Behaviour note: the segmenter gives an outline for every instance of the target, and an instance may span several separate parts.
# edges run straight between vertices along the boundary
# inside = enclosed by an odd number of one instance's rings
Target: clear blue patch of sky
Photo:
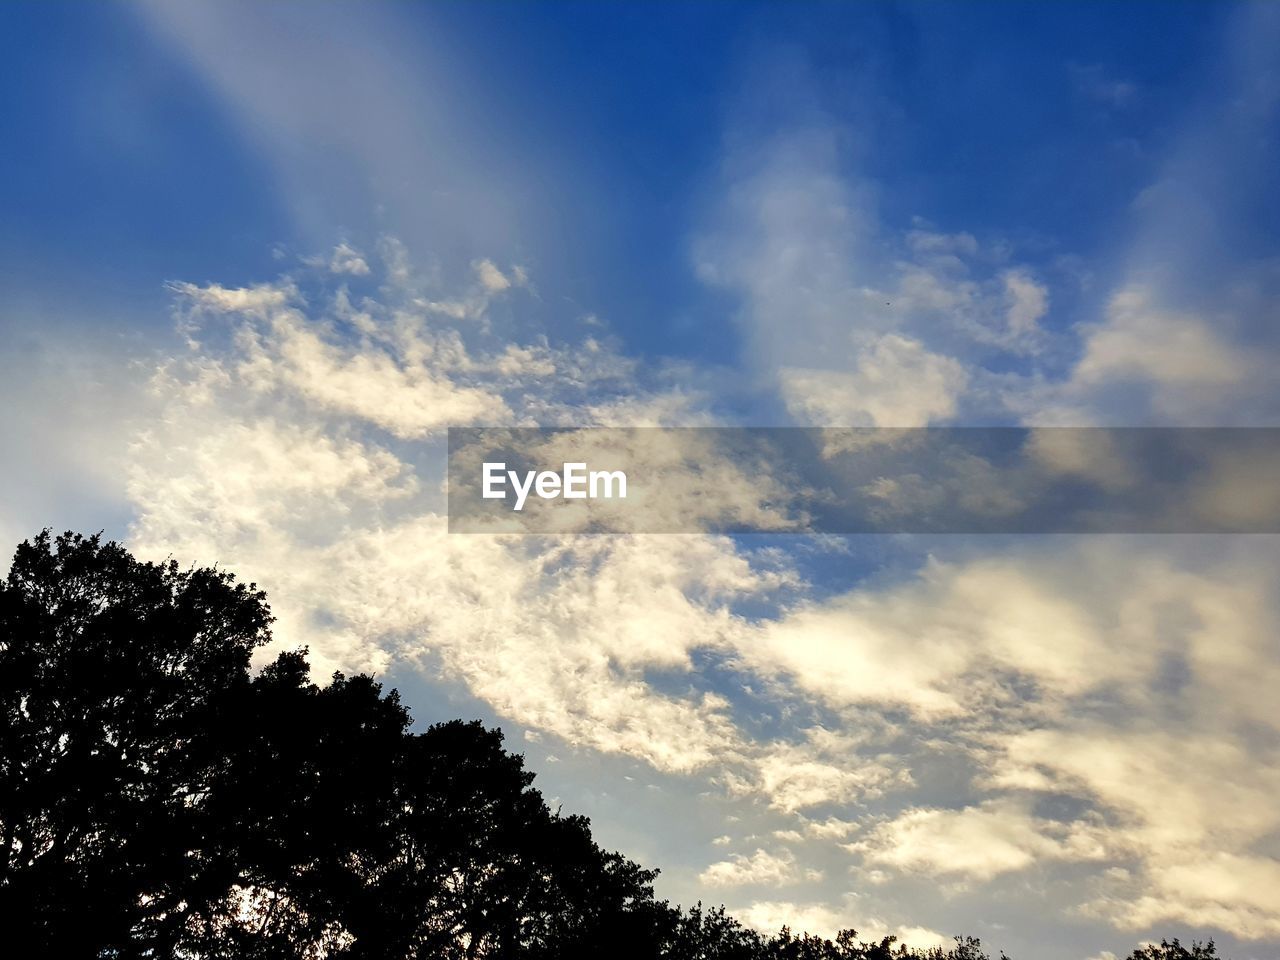
[[[0,4],[0,256],[0,277],[8,289],[22,289],[31,310],[94,310],[94,304],[136,304],[135,322],[168,323],[166,279],[246,280],[271,277],[272,244],[288,238],[289,223],[278,207],[266,172],[244,147],[203,86],[182,61],[152,40],[129,7],[109,4]]]
[[[780,45],[802,50],[824,111],[869,122],[869,136],[849,155],[850,173],[876,182],[879,215],[894,230],[921,214],[942,228],[1010,238],[1033,264],[1068,252],[1098,259],[1128,240],[1128,204],[1151,179],[1210,72],[1209,63],[1230,8],[1205,3],[641,4],[575,2],[537,5],[496,3],[408,6],[399,9],[407,33],[446,39],[456,60],[467,65],[497,119],[515,131],[511,148],[538,152],[542,136],[582,170],[561,170],[548,186],[565,218],[537,254],[549,273],[542,291],[569,310],[600,313],[633,352],[731,363],[741,345],[732,322],[733,298],[703,286],[693,274],[688,245],[707,193],[718,188],[725,133],[737,93],[750,84],[755,56]],[[0,10],[0,277],[57,290],[80,281],[104,296],[160,304],[164,279],[242,282],[273,276],[272,245],[295,240],[269,174],[182,59],[162,47],[127,6],[6,3]],[[309,12],[337,31],[353,7]],[[1108,98],[1108,85],[1130,85],[1132,94]]]

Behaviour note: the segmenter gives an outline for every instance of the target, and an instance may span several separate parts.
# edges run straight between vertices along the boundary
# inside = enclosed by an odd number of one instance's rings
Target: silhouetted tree
[[[270,616],[261,594],[214,570],[180,571],[175,564],[140,564],[117,545],[71,535],[59,537],[54,549],[47,533],[19,547],[0,595],[0,879],[5,930],[26,929],[49,956],[87,956],[106,946],[157,935],[179,903],[202,899],[232,862],[221,823],[209,816],[209,797],[227,785],[235,744],[226,736],[248,690],[250,652],[267,639]]]
[[[974,938],[956,938],[953,947],[911,948],[898,942],[896,937],[887,936],[878,941],[861,941],[855,929],[848,929],[840,932],[834,941],[806,934],[797,937],[785,926],[778,935],[766,942],[762,955],[770,960],[990,960],[989,955],[982,949],[981,942]],[[1002,952],[1000,960],[1007,960]]]
[[[721,908],[681,910],[653,897],[653,872],[595,845],[586,819],[550,811],[519,756],[504,751],[501,732],[456,720],[415,733],[399,697],[368,677],[336,674],[324,688],[311,682],[304,652],[283,652],[255,675],[249,670],[252,652],[270,639],[271,616],[262,592],[220,571],[139,562],[116,544],[70,534],[52,538],[46,533],[19,546],[0,592],[0,919],[6,942],[30,944],[29,955],[68,958],[396,958],[572,960],[603,957],[659,960],[989,960],[976,939],[926,951],[910,950],[890,939],[864,944],[851,929],[830,940],[783,931],[770,939],[744,927]],[[1184,949],[1175,941],[1134,953],[1129,960],[1213,960],[1213,944]]]
[[[1172,941],[1164,940],[1158,945],[1150,944],[1134,950],[1126,960],[1218,960],[1215,943],[1211,940],[1205,943],[1195,942],[1189,947],[1184,946],[1175,937]]]

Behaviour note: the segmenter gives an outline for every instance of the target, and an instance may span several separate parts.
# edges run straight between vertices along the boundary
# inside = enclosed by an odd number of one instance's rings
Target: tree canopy
[[[335,674],[325,687],[311,682],[305,652],[284,652],[255,674],[251,654],[269,640],[272,618],[263,592],[223,571],[143,562],[101,537],[44,533],[18,547],[0,593],[0,918],[9,940],[30,943],[34,955],[56,957],[311,958],[650,958],[660,960],[989,960],[978,940],[958,939],[950,949],[909,950],[890,938],[868,944],[851,929],[830,940],[784,930],[769,938],[742,926],[720,907],[681,909],[655,897],[652,871],[594,843],[587,819],[550,811],[519,755],[505,751],[501,732],[458,719],[416,732],[399,697],[368,676]],[[1129,960],[1213,960],[1213,943],[1183,947],[1175,940],[1135,951]]]

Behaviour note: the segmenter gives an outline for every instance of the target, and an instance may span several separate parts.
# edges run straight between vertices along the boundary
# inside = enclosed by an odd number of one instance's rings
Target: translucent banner
[[[1280,428],[699,428],[454,428],[449,431],[448,496],[449,531],[457,533],[1076,533],[1280,533]]]

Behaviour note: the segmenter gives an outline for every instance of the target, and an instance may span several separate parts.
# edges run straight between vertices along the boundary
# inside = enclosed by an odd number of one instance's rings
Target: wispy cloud
[[[1064,905],[1127,927],[1167,920],[1231,924],[1251,936],[1271,936],[1277,913],[1264,897],[1224,899],[1212,889],[1212,871],[1224,856],[1248,870],[1266,870],[1265,838],[1278,828],[1264,735],[1241,747],[1236,730],[1280,730],[1267,693],[1280,679],[1280,667],[1264,642],[1280,625],[1268,600],[1277,565],[1267,541],[1231,547],[1210,558],[1136,541],[1037,543],[994,551],[955,547],[899,580],[815,595],[785,553],[711,537],[523,538],[451,537],[444,531],[440,460],[417,455],[459,411],[434,419],[414,381],[432,382],[457,403],[474,396],[505,419],[663,403],[661,381],[598,345],[526,346],[537,360],[503,363],[509,344],[486,346],[486,324],[433,310],[415,280],[398,293],[316,296],[302,275],[241,290],[178,286],[190,352],[164,366],[154,382],[168,420],[138,437],[129,488],[138,510],[133,543],[145,553],[221,562],[266,585],[276,600],[281,644],[308,642],[321,668],[374,669],[417,662],[527,729],[582,749],[629,757],[751,809],[795,849],[732,854],[701,866],[701,882],[728,885],[824,884],[849,869],[883,888],[892,875],[953,876],[953,893],[1056,864],[1087,864],[1097,879],[1074,890]],[[928,783],[941,764],[956,770],[955,790],[943,800]],[[781,718],[771,734],[749,721],[748,702]],[[1230,783],[1230,826],[1215,822]],[[717,680],[701,666],[710,656],[720,665]]]

